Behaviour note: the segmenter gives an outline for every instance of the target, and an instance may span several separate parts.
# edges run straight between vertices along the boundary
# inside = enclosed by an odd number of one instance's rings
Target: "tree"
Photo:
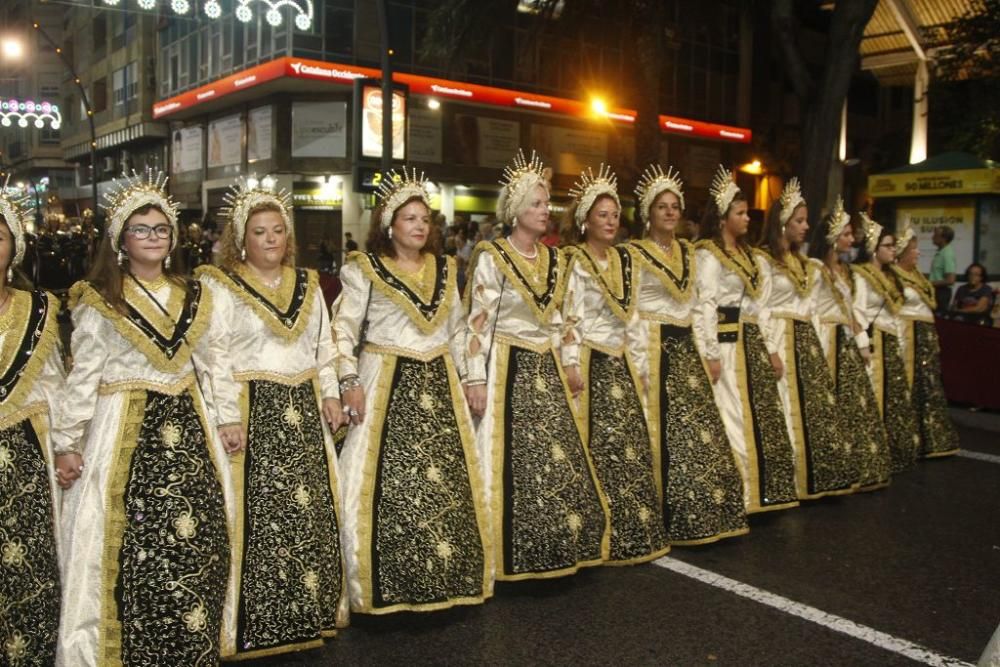
[[[834,150],[839,140],[842,110],[852,78],[857,71],[859,62],[859,48],[865,29],[875,10],[879,0],[837,0],[831,13],[825,61],[818,77],[813,76],[802,54],[799,38],[802,33],[792,0],[773,0],[771,16],[787,75],[803,110],[801,153],[797,170],[809,208],[814,215],[824,208],[828,201],[828,183],[830,171],[834,164]]]

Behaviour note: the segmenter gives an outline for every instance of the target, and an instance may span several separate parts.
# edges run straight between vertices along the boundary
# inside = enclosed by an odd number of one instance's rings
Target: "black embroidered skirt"
[[[50,483],[51,469],[32,420],[26,419],[0,430],[0,664],[42,666],[54,663],[59,620],[60,602],[59,570],[56,546],[52,492]]]
[[[311,380],[294,387],[262,379],[247,382],[248,440],[246,452],[231,457],[238,512],[234,551],[239,575],[237,589],[236,655],[245,658],[297,650],[319,644],[323,638],[335,634],[345,583],[340,544],[340,530],[335,499],[338,492],[333,455],[327,450],[315,386]]]
[[[883,419],[888,436],[891,459],[891,469],[893,474],[904,471],[914,464],[920,448],[920,438],[915,411],[897,336],[875,329],[876,345],[874,364],[878,364],[876,380],[879,384]]]
[[[654,473],[651,443],[642,404],[626,358],[610,356],[598,350],[587,348],[582,359],[587,387],[581,396],[582,415],[590,455],[609,511],[611,527],[609,560],[611,564],[627,564],[644,562],[661,556],[669,550]]]
[[[948,407],[941,379],[940,348],[935,325],[929,322],[914,321],[912,341],[913,353],[910,357],[912,382],[911,386],[913,403],[916,413],[921,444],[919,454],[924,457],[938,457],[951,455],[957,453],[959,448],[959,437],[948,412]]]

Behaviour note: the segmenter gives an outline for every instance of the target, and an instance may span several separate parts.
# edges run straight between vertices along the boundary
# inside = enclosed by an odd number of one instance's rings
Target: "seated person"
[[[949,315],[956,319],[975,324],[991,325],[991,311],[993,304],[993,293],[991,288],[986,282],[986,271],[983,265],[977,262],[970,265],[966,271],[966,283],[960,286],[956,292],[950,308]]]

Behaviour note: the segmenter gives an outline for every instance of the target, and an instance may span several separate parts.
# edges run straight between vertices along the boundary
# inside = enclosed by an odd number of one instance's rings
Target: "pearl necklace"
[[[512,240],[510,237],[507,237],[508,242],[511,247],[520,255],[524,258],[528,260],[535,260],[538,256],[538,251],[537,247],[534,247],[534,253],[530,255],[520,250]]]
[[[276,278],[272,280],[268,280],[262,277],[261,278],[262,283],[269,289],[275,290],[281,285],[283,276],[279,274]]]

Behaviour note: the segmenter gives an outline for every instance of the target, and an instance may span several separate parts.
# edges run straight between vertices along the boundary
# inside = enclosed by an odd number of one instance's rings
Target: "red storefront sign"
[[[226,95],[284,77],[326,81],[343,84],[351,84],[355,78],[378,77],[381,71],[375,69],[299,58],[283,57],[229,76],[212,83],[153,104],[153,118],[162,118],[177,112]],[[395,73],[392,80],[409,85],[410,93],[492,106],[523,109],[546,112],[580,118],[595,118],[595,112],[585,103],[575,100],[403,73]],[[671,116],[659,115],[660,128],[665,132],[749,144],[752,134],[750,129],[716,124]],[[612,108],[602,115],[615,123],[634,124],[636,117],[634,109]]]

